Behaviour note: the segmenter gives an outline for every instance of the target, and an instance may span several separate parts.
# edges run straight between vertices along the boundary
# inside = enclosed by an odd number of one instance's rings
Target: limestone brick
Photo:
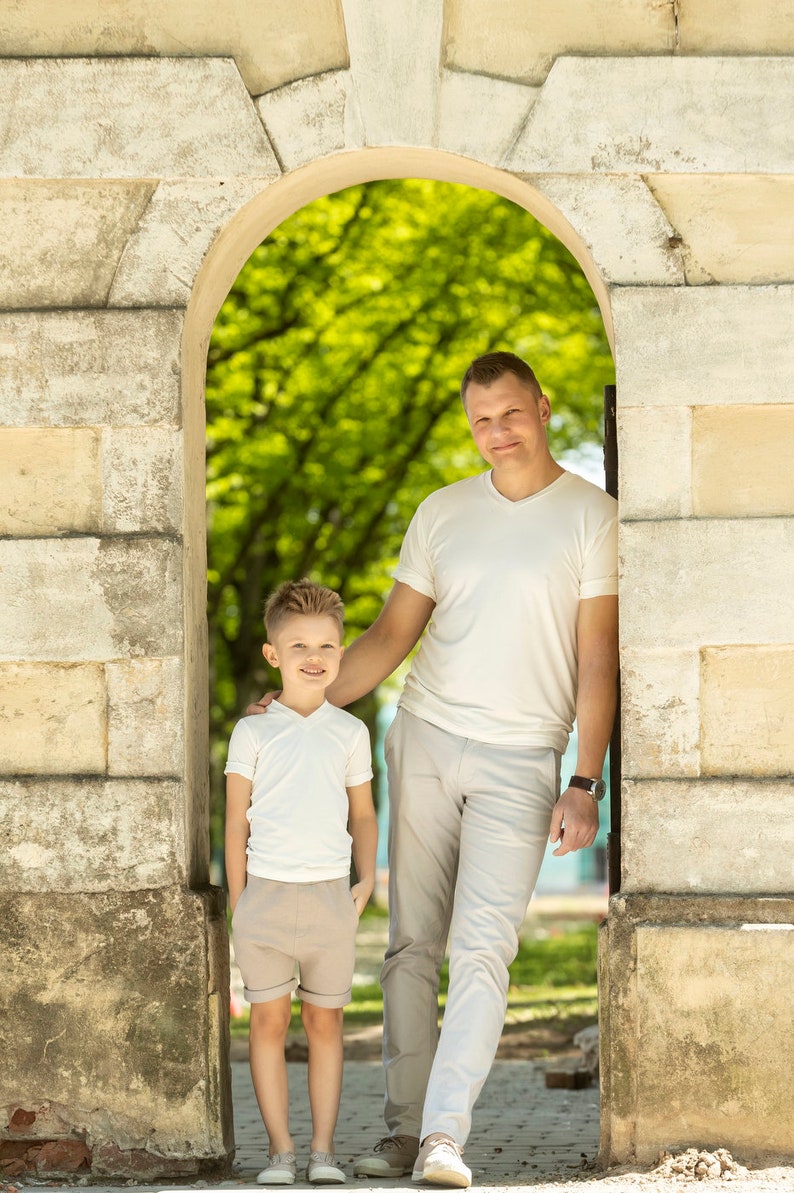
[[[621,640],[625,648],[695,648],[712,644],[787,643],[791,637],[790,595],[794,587],[794,555],[790,550],[792,527],[790,519],[758,519],[742,520],[693,520],[662,522],[624,523],[621,528]]]
[[[749,406],[703,407],[693,411],[692,446],[693,504],[695,515],[715,517],[783,515],[794,513],[794,472],[791,459],[791,449],[794,442],[794,406]]]
[[[728,284],[790,282],[794,279],[794,178],[756,175],[727,177],[723,175],[653,175],[647,181],[670,222],[682,238],[687,282],[692,285],[717,282]]]
[[[702,733],[702,770],[705,775],[790,775],[794,770],[794,737],[792,711],[794,707],[794,646],[729,646],[702,650],[701,699]],[[785,595],[790,601],[791,585]]]
[[[794,60],[767,58],[574,57],[557,59],[505,166],[518,172],[719,173],[789,173],[794,147],[790,112],[794,104]]]
[[[43,892],[3,895],[1,912],[4,929],[0,937],[0,971],[6,976],[0,991],[0,1043],[4,1059],[0,1072],[0,1105],[56,1106],[71,1135],[84,1140],[92,1155],[92,1175],[111,1172],[134,1174],[137,1157],[146,1158],[162,1173],[222,1175],[232,1150],[228,1052],[228,948],[222,891],[195,892],[172,886],[158,890],[110,892]],[[226,1003],[226,1032],[217,1021],[218,1006]]]
[[[202,181],[166,181],[159,184],[124,249],[111,285],[108,302],[116,306],[150,305],[155,306],[187,306],[196,274],[213,238],[241,207],[264,189],[279,172],[274,157],[271,172],[264,177]]]
[[[277,168],[271,149],[234,62],[220,58],[129,58],[73,58],[0,61],[0,108],[8,118],[0,158],[0,174],[36,178],[123,178],[218,177],[240,174],[268,176]]]
[[[661,1146],[671,1150],[706,1141],[749,1156],[788,1152],[791,1142],[789,1125],[794,1117],[794,1088],[789,1078],[794,1060],[794,1035],[779,1030],[789,1017],[791,976],[794,971],[794,924],[749,924],[636,926],[636,1083],[637,1099],[636,1158],[641,1162],[655,1159]]]
[[[622,773],[627,778],[635,776],[668,777],[698,776],[700,767],[700,711],[699,704],[700,660],[696,651],[645,649],[623,649],[621,656]],[[655,635],[652,629],[648,635],[652,643]]]
[[[788,894],[794,887],[794,795],[789,782],[735,780],[688,782],[627,779],[623,785],[623,814],[621,830],[622,891],[723,893],[727,890],[743,894],[773,893]]]
[[[103,525],[106,532],[119,533],[132,533],[144,531],[178,532],[181,526],[182,514],[182,434],[177,429],[156,427],[105,428],[102,433]]]
[[[121,6],[108,6],[106,0],[69,0],[68,4],[53,6],[51,0],[16,0],[0,13],[0,41],[7,56],[158,55],[233,57],[250,93],[258,94],[303,76],[315,75],[348,64],[344,28],[337,0],[226,0],[140,0]]]
[[[0,772],[4,774],[96,774],[105,772],[107,741],[105,677],[101,667],[94,665],[68,665],[28,663],[0,663],[0,722],[4,727],[0,742]]]
[[[683,518],[692,515],[692,410],[688,407],[623,407],[618,403],[618,452],[620,476],[620,506],[622,520]]]
[[[38,776],[32,780],[0,781],[0,827],[5,845],[0,863],[0,882],[5,890],[78,892],[121,890],[128,891],[171,885],[184,871],[183,799],[180,783],[167,780],[48,779]]]
[[[760,54],[794,54],[794,10],[787,0],[762,0],[737,10],[733,19],[728,20],[724,0],[682,0],[678,7],[677,24],[680,51],[687,54],[733,53],[745,55]]]
[[[119,258],[152,193],[153,184],[147,181],[135,182],[106,181],[98,183],[75,180],[0,179],[0,223],[5,231],[0,243],[0,307],[10,310],[55,307],[95,307],[105,305]]]
[[[180,419],[179,361],[182,314],[176,311],[105,311],[0,313],[0,426],[96,426],[162,423],[175,425]]]
[[[790,403],[794,374],[794,286],[719,286],[702,288],[684,287],[615,287],[610,294],[616,332],[616,369],[619,406],[679,406]]]
[[[671,285],[681,283],[684,277],[680,253],[673,239],[673,230],[645,183],[639,176],[591,176],[532,175],[524,177],[554,204],[580,236],[605,282],[621,285],[644,284]]]
[[[106,664],[108,704],[108,774],[112,776],[182,776],[184,772],[183,691],[183,667],[180,659],[130,659]]]
[[[46,659],[57,661],[99,661],[145,655],[164,657],[180,655],[182,643],[182,563],[180,545],[167,539],[125,538],[100,540],[87,538],[6,540],[3,544],[0,582],[0,658],[15,661]]]
[[[469,72],[444,70],[441,77],[437,142],[446,150],[498,166],[510,149],[540,90],[507,80]]]
[[[0,473],[3,477],[3,504],[0,508],[0,534],[24,536],[55,534],[61,532],[95,532],[100,529],[101,507],[101,471],[98,433],[91,429],[35,429],[5,428],[0,431]]]
[[[341,0],[353,76],[366,145],[432,145],[436,126],[439,85],[439,62],[443,0],[397,0],[387,6],[374,5],[368,0]]]
[[[286,170],[296,169],[328,154],[363,147],[364,135],[356,91],[349,71],[335,71],[297,81],[257,98],[256,106],[278,158]]]
[[[542,3],[534,0],[489,0],[487,21],[483,20],[482,5],[476,0],[453,0],[445,6],[444,40],[447,65],[453,69],[470,71],[533,84],[542,83],[556,58],[565,54],[586,55],[610,53],[616,56],[673,52],[675,34],[672,6],[635,3],[631,0],[577,0],[575,8],[565,3]]]

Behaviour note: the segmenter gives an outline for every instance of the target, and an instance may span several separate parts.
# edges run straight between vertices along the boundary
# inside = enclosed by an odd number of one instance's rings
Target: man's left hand
[[[554,856],[559,856],[592,846],[599,827],[598,807],[588,792],[575,788],[567,787],[554,807],[551,823],[550,839],[552,843],[559,841],[558,848],[553,851]]]

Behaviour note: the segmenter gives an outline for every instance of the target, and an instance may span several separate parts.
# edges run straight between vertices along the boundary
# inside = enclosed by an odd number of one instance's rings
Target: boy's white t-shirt
[[[617,501],[596,486],[567,471],[542,491],[514,503],[495,490],[490,471],[435,491],[419,506],[406,534],[394,577],[437,602],[398,704],[409,712],[454,734],[491,744],[554,748],[563,753],[575,718],[577,675],[576,624],[580,599],[617,594]]]
[[[231,735],[225,772],[239,774],[253,781],[248,816],[250,832],[247,849],[247,871],[254,876],[288,882],[317,882],[349,876],[352,840],[347,830],[349,807],[346,789],[372,779],[370,742],[366,726],[358,718],[326,702],[306,718],[275,699],[265,713],[244,718],[237,723]]]

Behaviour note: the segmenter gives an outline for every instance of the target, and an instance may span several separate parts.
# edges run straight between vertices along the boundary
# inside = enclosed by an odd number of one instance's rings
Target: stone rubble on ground
[[[653,1174],[674,1177],[680,1176],[695,1180],[706,1180],[713,1179],[734,1180],[748,1175],[748,1169],[737,1163],[726,1149],[720,1148],[712,1152],[690,1148],[679,1155],[661,1151],[658,1165],[653,1170]]]

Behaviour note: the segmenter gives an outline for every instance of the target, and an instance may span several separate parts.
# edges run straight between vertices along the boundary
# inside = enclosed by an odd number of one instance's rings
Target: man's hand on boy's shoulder
[[[281,695],[281,690],[266,693],[258,702],[247,705],[245,716],[250,716],[265,713],[269,704],[275,699]]]

